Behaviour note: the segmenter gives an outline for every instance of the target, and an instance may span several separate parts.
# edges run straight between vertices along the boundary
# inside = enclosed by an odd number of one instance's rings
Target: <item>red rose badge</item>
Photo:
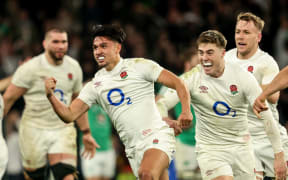
[[[231,93],[234,95],[238,93],[237,86],[235,85],[231,85],[230,88]]]
[[[128,76],[127,72],[125,71],[121,72],[120,75],[121,79],[126,79]]]

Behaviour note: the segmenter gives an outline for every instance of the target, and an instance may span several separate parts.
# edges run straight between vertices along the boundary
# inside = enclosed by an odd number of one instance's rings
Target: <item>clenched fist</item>
[[[187,129],[191,126],[193,118],[193,116],[191,112],[187,113],[183,113],[183,111],[178,118],[179,124],[180,122],[180,127],[183,129]]]
[[[56,81],[57,82],[55,78],[51,77],[50,78],[46,78],[45,81],[45,87],[46,95],[48,98],[52,95],[53,95],[56,85]]]

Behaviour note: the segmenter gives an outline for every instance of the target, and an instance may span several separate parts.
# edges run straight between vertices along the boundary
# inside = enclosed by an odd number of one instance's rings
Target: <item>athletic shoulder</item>
[[[237,48],[232,48],[234,49],[231,49],[227,51],[226,52],[224,57],[225,61],[232,61],[236,56],[237,58]]]
[[[29,60],[24,63],[18,67],[18,69],[30,71],[28,72],[34,72],[33,68],[34,69],[36,68],[38,69],[41,65],[41,58],[43,58],[44,54],[40,54],[38,55],[33,57]]]
[[[260,60],[262,60],[268,63],[276,63],[275,59],[267,52],[264,51],[259,49],[260,50],[256,53],[258,53],[258,57],[262,59]]]
[[[191,79],[191,77],[196,76],[194,77],[199,76],[200,76],[201,69],[201,67],[202,69],[201,64],[198,64],[189,71],[181,75],[180,78],[181,78],[185,80]]]
[[[152,64],[150,63],[154,64],[158,64],[156,62],[150,59],[142,58],[125,58],[124,60],[123,58],[123,62],[126,64],[130,65],[134,64],[135,65],[141,64],[139,65],[148,64]]]
[[[64,58],[65,62],[66,61],[73,66],[80,67],[80,65],[78,61],[72,57],[67,55],[65,55]]]

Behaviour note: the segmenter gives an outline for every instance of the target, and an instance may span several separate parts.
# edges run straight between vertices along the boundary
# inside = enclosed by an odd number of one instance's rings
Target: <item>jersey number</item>
[[[217,115],[222,116],[229,115],[231,111],[231,116],[234,117],[236,117],[236,110],[231,109],[228,104],[222,101],[216,101],[213,106],[213,110]],[[220,112],[217,110],[217,106],[220,105],[221,105],[225,107],[226,108],[226,112]]]
[[[122,90],[117,88],[113,89],[112,89],[108,92],[107,97],[108,100],[111,105],[118,106],[122,104],[125,100],[127,101],[127,105],[132,104],[131,99],[130,97],[126,97],[125,99],[125,96]],[[111,94],[114,92],[119,93],[119,94],[121,97],[121,98],[119,102],[113,102],[111,98]]]

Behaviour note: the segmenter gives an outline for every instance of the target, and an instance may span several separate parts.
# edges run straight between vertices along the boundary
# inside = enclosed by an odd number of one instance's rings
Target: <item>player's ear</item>
[[[222,55],[224,57],[226,52],[225,48],[223,48]]]
[[[45,50],[47,45],[45,40],[42,41],[42,46],[43,46]]]
[[[257,35],[258,39],[258,42],[259,44],[262,38],[262,33],[258,33],[258,37]]]
[[[117,50],[116,48],[117,53],[121,53],[120,52],[122,48],[122,44],[118,43],[117,44],[117,48],[116,46]]]

